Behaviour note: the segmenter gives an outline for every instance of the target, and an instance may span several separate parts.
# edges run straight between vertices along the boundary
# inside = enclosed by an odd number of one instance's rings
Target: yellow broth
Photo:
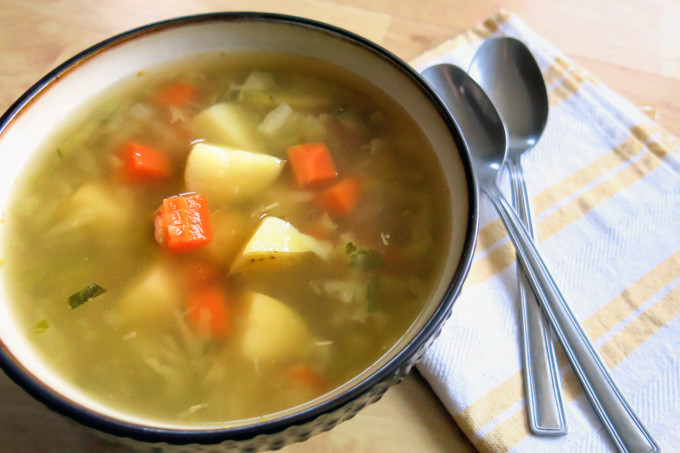
[[[210,425],[270,414],[298,405],[333,390],[366,369],[398,341],[423,308],[437,280],[449,242],[449,202],[443,174],[430,144],[403,108],[368,82],[329,64],[297,56],[219,54],[149,70],[107,92],[46,141],[29,168],[20,176],[7,217],[4,273],[25,337],[58,374],[97,402],[141,418],[169,424]],[[287,160],[287,147],[316,141],[327,145],[340,179],[352,177],[362,182],[358,202],[350,215],[328,215],[314,197],[334,183],[300,188],[287,161],[273,182],[245,200],[208,202],[213,233],[212,243],[184,253],[171,253],[154,240],[154,215],[165,198],[186,193],[185,166],[191,148],[205,138],[192,127],[192,118],[218,102],[239,106],[238,126],[248,135],[250,150]],[[244,295],[254,292],[276,299],[304,323],[303,341],[291,352],[284,347],[253,356],[243,349],[252,324]],[[250,259],[236,271],[231,266],[265,217],[275,217],[316,238],[328,253],[297,253],[289,259]],[[187,301],[191,285],[200,285],[202,268],[218,275],[216,284],[223,293],[231,327],[229,335],[216,337],[192,324]],[[170,158],[171,177],[134,185],[121,179],[121,147],[130,140],[155,148]],[[159,102],[159,93],[180,82],[196,89],[189,101],[170,106]],[[74,308],[69,307],[69,296],[94,283],[106,291]],[[269,113],[286,103],[287,116],[264,127]],[[216,145],[239,148],[239,143],[210,141]],[[290,334],[271,341],[285,346]]]

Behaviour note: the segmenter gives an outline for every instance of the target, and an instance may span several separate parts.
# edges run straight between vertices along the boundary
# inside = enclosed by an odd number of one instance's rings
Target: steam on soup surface
[[[215,424],[274,413],[327,393],[365,370],[399,340],[422,309],[440,273],[450,231],[446,185],[432,148],[402,108],[374,87],[344,71],[308,58],[259,55],[211,55],[144,73],[107,93],[46,142],[37,159],[20,179],[7,218],[8,237],[4,253],[7,281],[24,333],[47,363],[68,381],[101,404],[160,423]]]

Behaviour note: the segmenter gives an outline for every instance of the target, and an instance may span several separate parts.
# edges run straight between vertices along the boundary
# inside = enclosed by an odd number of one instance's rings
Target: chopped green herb
[[[356,251],[357,249],[356,245],[354,243],[350,242],[349,241],[346,245],[345,250],[346,250],[346,254],[350,255]]]
[[[64,156],[62,151],[61,148],[57,147],[56,150],[56,152],[58,156],[60,159],[64,159]]]
[[[44,332],[49,328],[49,324],[47,320],[43,319],[36,324],[35,328],[35,332],[36,334],[40,334]]]
[[[381,255],[377,251],[369,249],[363,249],[351,254],[350,259],[349,265],[352,267],[357,267],[362,269],[369,270],[377,269],[381,266],[383,261]]]
[[[75,308],[92,299],[106,292],[104,288],[94,283],[75,293],[69,297],[69,304],[70,308]]]
[[[100,122],[101,125],[104,125],[108,123],[113,119],[117,112],[118,108],[118,106],[117,106],[103,116],[101,117]]]
[[[366,294],[367,302],[367,308],[369,313],[374,313],[377,308],[377,303],[379,298],[380,292],[380,282],[378,277],[373,277],[369,282],[367,286]]]

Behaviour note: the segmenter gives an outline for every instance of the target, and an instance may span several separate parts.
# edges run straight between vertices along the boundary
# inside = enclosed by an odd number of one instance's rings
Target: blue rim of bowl
[[[448,317],[470,268],[476,243],[478,227],[478,196],[469,153],[463,140],[457,124],[441,101],[421,76],[409,65],[386,49],[356,34],[335,26],[302,17],[270,13],[252,12],[222,12],[179,17],[149,24],[115,35],[92,46],[69,59],[44,76],[15,101],[0,118],[0,135],[8,127],[14,118],[18,115],[53,82],[84,61],[108,49],[131,39],[170,28],[205,22],[270,22],[311,28],[350,42],[374,53],[396,66],[418,86],[426,97],[434,104],[446,123],[455,142],[464,167],[468,192],[468,222],[464,244],[460,260],[443,298],[430,318],[412,340],[379,369],[355,386],[314,406],[279,418],[248,425],[211,429],[178,429],[160,428],[124,422],[92,411],[52,391],[22,366],[13,356],[4,343],[0,342],[0,365],[11,379],[35,398],[53,410],[86,426],[109,434],[146,442],[164,442],[172,444],[213,444],[229,440],[236,441],[250,439],[260,435],[278,433],[290,426],[308,423],[323,414],[331,412],[357,399],[379,383],[391,377],[420,350],[429,339],[437,334]]]

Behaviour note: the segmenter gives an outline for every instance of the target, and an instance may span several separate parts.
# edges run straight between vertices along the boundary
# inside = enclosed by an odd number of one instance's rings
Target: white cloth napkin
[[[680,451],[680,267],[680,142],[630,103],[603,85],[513,16],[502,11],[474,29],[411,62],[418,69],[446,61],[467,68],[476,50],[486,37],[511,36],[520,39],[531,49],[543,72],[549,93],[550,113],[546,131],[536,147],[524,156],[523,161],[540,249],[561,290],[622,391],[662,451]],[[535,437],[528,429],[520,352],[520,327],[514,250],[490,202],[483,195],[480,201],[480,233],[473,266],[449,321],[418,367],[469,439],[480,451],[593,452],[615,451],[559,346],[557,350],[564,392],[569,435],[556,438]]]

